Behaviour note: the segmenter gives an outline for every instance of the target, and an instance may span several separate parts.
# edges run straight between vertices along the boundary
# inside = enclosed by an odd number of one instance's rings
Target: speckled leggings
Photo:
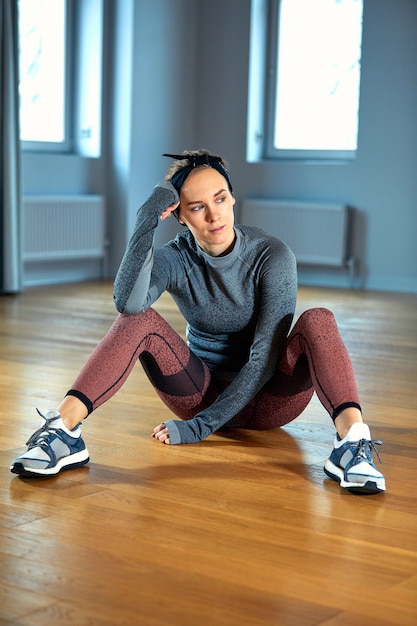
[[[211,375],[205,363],[192,353],[184,341],[155,310],[149,308],[146,312],[132,316],[119,315],[104,338],[93,352],[78,376],[68,394],[78,397],[86,406],[90,413],[110,398],[120,389],[132,370],[138,358],[157,393],[174,414],[182,419],[189,419],[206,407],[211,405],[227,384]],[[322,404],[333,419],[346,407],[353,406],[360,408],[356,384],[350,358],[339,333],[333,314],[325,308],[314,308],[304,312],[295,324],[288,337],[283,355],[272,378],[256,395],[246,407],[229,422],[228,426],[256,429],[268,429],[286,424],[296,418],[306,407],[315,391]]]

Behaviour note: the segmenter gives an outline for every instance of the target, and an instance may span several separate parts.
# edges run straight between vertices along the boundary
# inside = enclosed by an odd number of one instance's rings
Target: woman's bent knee
[[[309,328],[313,327],[324,328],[329,325],[333,326],[337,324],[333,313],[329,309],[322,307],[316,307],[308,309],[301,314],[297,323],[298,323]]]

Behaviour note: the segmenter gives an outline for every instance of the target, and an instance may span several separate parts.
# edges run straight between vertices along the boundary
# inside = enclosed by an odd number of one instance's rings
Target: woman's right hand
[[[172,204],[165,209],[160,216],[161,220],[164,220],[172,216],[173,211],[179,207],[180,203],[179,201]]]

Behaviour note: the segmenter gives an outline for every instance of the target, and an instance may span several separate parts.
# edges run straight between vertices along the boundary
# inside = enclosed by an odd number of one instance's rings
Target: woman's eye
[[[194,211],[198,211],[202,209],[204,207],[201,205],[197,205],[195,206],[190,210]]]
[[[226,200],[226,196],[221,196],[217,198],[216,201],[217,203],[221,203],[225,201]]]

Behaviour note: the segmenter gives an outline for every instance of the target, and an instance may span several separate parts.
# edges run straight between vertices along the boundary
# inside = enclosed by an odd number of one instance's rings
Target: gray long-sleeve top
[[[139,210],[135,227],[115,280],[114,299],[118,312],[129,315],[140,313],[150,307],[165,290],[170,293],[187,322],[187,340],[192,351],[204,360],[215,376],[232,378],[231,383],[212,405],[187,421],[169,420],[164,422],[168,428],[171,444],[198,442],[227,423],[244,407],[272,376],[284,346],[293,318],[296,302],[297,282],[296,265],[294,255],[285,243],[257,228],[244,226],[235,226],[236,240],[233,250],[225,256],[213,257],[202,251],[188,230],[180,232],[175,239],[155,250],[153,246],[154,232],[161,214],[170,205],[178,200],[178,195],[173,185],[164,182],[156,186],[152,195]]]

